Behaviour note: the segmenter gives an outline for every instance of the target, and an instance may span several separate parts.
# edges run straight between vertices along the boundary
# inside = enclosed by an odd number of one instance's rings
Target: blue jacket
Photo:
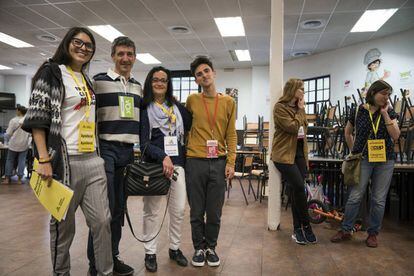
[[[164,151],[164,138],[165,136],[159,128],[153,128],[152,131],[150,130],[150,127],[148,115],[147,108],[141,108],[140,113],[140,145],[141,153],[143,153],[145,148],[144,161],[148,162],[157,163],[162,163],[164,159],[167,155]],[[191,129],[192,117],[190,112],[180,103],[176,103],[182,117],[184,126],[184,131],[187,132]],[[174,165],[185,166],[185,153],[186,155],[185,145],[181,145],[180,142],[178,147],[179,155],[177,156],[172,156],[171,159]],[[151,131],[151,139],[150,138],[150,131]]]

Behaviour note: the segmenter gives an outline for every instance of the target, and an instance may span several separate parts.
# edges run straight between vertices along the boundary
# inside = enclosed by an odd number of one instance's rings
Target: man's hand
[[[233,178],[234,176],[234,166],[228,165],[226,165],[225,176],[226,174],[226,179],[229,180]]]

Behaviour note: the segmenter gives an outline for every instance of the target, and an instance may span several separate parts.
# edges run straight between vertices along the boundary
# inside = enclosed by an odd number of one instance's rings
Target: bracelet
[[[391,122],[389,123],[385,123],[385,126],[392,126],[394,124]]]
[[[39,164],[50,163],[51,162],[51,158],[50,157],[48,158],[39,158],[38,162]]]

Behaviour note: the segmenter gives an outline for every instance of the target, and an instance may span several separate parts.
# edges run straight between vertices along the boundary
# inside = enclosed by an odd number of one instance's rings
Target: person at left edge
[[[65,219],[59,222],[52,217],[50,223],[50,239],[51,255],[54,276],[70,276],[70,249],[75,233],[75,212],[80,205],[85,216],[86,222],[94,237],[94,250],[96,254],[96,268],[99,275],[112,275],[113,267],[111,252],[110,214],[107,196],[107,188],[104,167],[104,160],[97,155],[95,139],[95,96],[85,71],[96,50],[94,37],[88,29],[80,27],[73,27],[65,35],[52,58],[41,65],[33,78],[29,106],[22,128],[23,130],[32,132],[35,144],[34,153],[39,162],[36,172],[44,179],[50,181],[52,177],[72,189],[74,193],[66,214]]]
[[[97,74],[94,78],[94,85],[97,101],[97,118],[100,154],[105,161],[105,168],[108,186],[108,192],[109,204],[112,218],[111,222],[112,242],[112,252],[114,264],[114,272],[120,275],[133,275],[134,269],[120,260],[119,255],[119,245],[121,238],[124,213],[124,197],[122,181],[122,173],[127,164],[133,163],[134,158],[133,145],[139,142],[139,109],[141,102],[141,86],[131,73],[136,57],[136,48],[134,43],[130,38],[122,36],[115,39],[112,44],[111,51],[111,56],[114,63],[114,69],[110,69],[105,73]],[[90,264],[90,274],[94,275],[95,270],[94,261],[93,240],[91,235],[89,235],[88,250],[88,257]]]

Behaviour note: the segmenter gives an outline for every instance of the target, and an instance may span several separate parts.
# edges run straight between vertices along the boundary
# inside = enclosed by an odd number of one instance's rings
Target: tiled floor
[[[168,238],[165,229],[160,233],[157,275],[325,275],[414,275],[414,226],[400,225],[386,219],[383,231],[379,237],[380,246],[376,249],[368,248],[364,245],[365,233],[356,233],[354,240],[343,244],[333,244],[328,240],[335,232],[336,226],[326,223],[314,227],[320,242],[315,245],[299,246],[291,241],[291,219],[290,212],[283,209],[281,230],[276,232],[267,231],[266,221],[267,217],[266,201],[261,204],[249,198],[251,204],[246,207],[238,185],[234,185],[230,198],[225,204],[217,252],[221,258],[222,264],[217,268],[194,268],[190,266],[186,268],[179,267],[168,259]],[[37,202],[28,185],[0,185],[0,275],[37,276],[50,275],[51,265],[49,249],[48,216],[41,205]],[[86,275],[88,269],[86,255],[87,228],[81,210],[77,214],[77,233],[71,249],[72,275]],[[135,275],[142,275],[146,274],[143,262],[144,254],[142,245],[134,240],[128,229],[124,227],[124,235],[120,245],[122,258],[136,269]],[[188,208],[187,209],[183,228],[182,249],[185,255],[190,259],[193,252],[191,241]],[[131,212],[135,215],[135,225],[139,230],[142,201],[134,198],[129,204]]]

